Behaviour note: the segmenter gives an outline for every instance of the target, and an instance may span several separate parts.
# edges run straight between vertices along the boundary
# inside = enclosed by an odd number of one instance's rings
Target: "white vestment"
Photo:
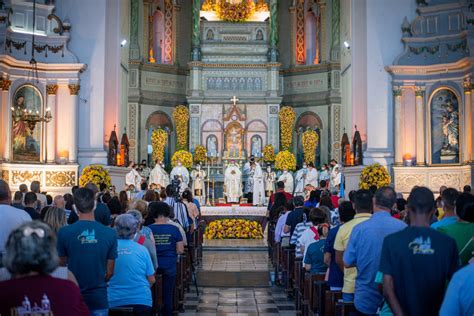
[[[132,168],[129,173],[126,174],[126,176],[125,183],[128,188],[131,184],[132,185],[135,187],[135,191],[141,190],[140,189],[140,187],[142,178],[138,171]]]
[[[305,185],[310,185],[314,187],[315,188],[319,187],[319,185],[318,180],[319,176],[318,172],[316,168],[310,168],[312,169],[308,169],[308,171]]]
[[[169,176],[165,170],[164,170],[160,164],[156,164],[154,168],[152,170],[150,174],[149,181],[150,184],[154,184],[158,185],[163,188],[165,188],[169,185],[170,181]]]
[[[271,172],[266,171],[264,174],[265,187],[265,191],[267,192],[271,192],[273,193],[275,191],[275,187],[276,175],[274,171],[269,171]]]
[[[237,165],[229,165],[226,169],[224,175],[225,196],[227,197],[227,202],[232,203],[238,203],[240,198],[242,195],[242,173]]]
[[[303,195],[304,189],[305,186],[307,181],[306,181],[308,170],[309,169],[303,168],[299,170],[298,170],[295,177],[296,184],[295,191],[295,195]],[[291,193],[293,192],[288,192]]]
[[[175,177],[176,176],[178,176],[179,180],[181,181],[180,190],[182,192],[187,188],[188,188],[190,176],[189,178],[189,171],[183,166],[177,166],[173,168],[170,175],[172,181]]]
[[[253,177],[253,205],[263,205],[265,202],[264,181],[264,177],[262,169],[259,164],[260,163],[256,163],[255,170]]]
[[[287,192],[291,194],[293,193],[294,186],[294,182],[293,177],[290,172],[285,172],[279,177],[278,181],[283,181],[285,185],[285,192]]]
[[[205,183],[206,173],[203,169],[199,170],[196,169],[191,172],[191,177],[193,181],[192,184],[192,192],[195,197],[199,199],[201,203],[203,199],[205,200],[206,193],[205,188]]]
[[[337,165],[335,165],[331,171],[331,181],[330,179],[331,184],[331,188],[335,188],[339,186],[341,182],[341,167],[338,163]]]

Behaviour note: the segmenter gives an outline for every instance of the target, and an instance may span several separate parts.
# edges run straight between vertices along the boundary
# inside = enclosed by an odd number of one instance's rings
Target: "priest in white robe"
[[[267,168],[266,172],[264,173],[264,177],[265,187],[266,197],[269,198],[275,191],[276,174],[272,169],[270,165],[268,165]]]
[[[265,201],[264,179],[264,175],[261,167],[259,163],[257,161],[255,164],[255,170],[253,176],[253,197],[252,201],[254,206],[261,205],[259,206],[264,205]]]
[[[278,181],[282,181],[284,183],[285,187],[285,192],[292,194],[294,189],[294,180],[292,174],[288,172],[289,171],[285,169],[281,175],[279,176]]]
[[[234,163],[230,163],[227,167],[224,174],[224,184],[225,194],[228,203],[239,203],[240,198],[242,195],[242,173],[239,167]]]
[[[318,172],[317,170],[312,162],[311,161],[308,165],[308,170],[307,177],[305,185],[310,185],[315,188],[315,189],[319,187],[319,182],[318,184],[319,176]]]
[[[190,177],[189,172],[186,167],[183,166],[181,161],[179,159],[176,166],[172,169],[172,170],[170,175],[171,179],[175,179],[176,176],[180,181],[180,193],[184,192],[185,189],[188,188]]]
[[[139,173],[135,168],[135,166],[133,162],[131,162],[129,166],[130,170],[129,173],[126,174],[125,183],[127,187],[127,189],[131,189],[133,185],[133,191],[136,191],[140,190],[141,183],[142,179],[142,177]]]
[[[336,189],[338,190],[341,183],[341,179],[342,175],[341,173],[342,169],[340,165],[338,164],[336,160],[332,159],[330,163],[332,168],[331,170],[330,177],[330,185],[331,189]]]
[[[306,163],[303,163],[303,167],[299,170],[296,172],[295,179],[296,183],[294,195],[297,196],[303,196],[304,194],[304,189],[307,182],[307,175],[308,171]],[[288,192],[291,193],[293,192]]]
[[[149,180],[150,185],[154,184],[156,185],[160,188],[165,188],[169,185],[170,181],[168,173],[165,171],[161,164],[157,161],[155,166],[150,173]]]
[[[205,184],[206,172],[202,169],[200,164],[197,164],[195,169],[191,172],[191,179],[193,180],[192,185],[192,192],[194,196],[198,199],[201,204],[205,204],[205,200],[206,194]]]

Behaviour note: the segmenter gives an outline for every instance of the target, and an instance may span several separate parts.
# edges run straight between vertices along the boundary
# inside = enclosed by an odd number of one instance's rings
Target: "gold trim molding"
[[[69,88],[71,96],[72,95],[78,95],[79,93],[80,88],[80,84],[68,84],[68,88]]]
[[[58,86],[57,84],[50,84],[46,85],[46,90],[48,95],[55,95],[57,94]]]

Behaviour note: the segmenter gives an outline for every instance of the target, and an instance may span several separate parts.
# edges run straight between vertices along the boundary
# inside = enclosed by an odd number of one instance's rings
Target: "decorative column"
[[[402,113],[401,104],[402,90],[399,86],[394,86],[393,89],[394,104],[395,130],[395,149],[395,165],[403,165],[403,159],[402,146],[403,142],[402,135],[403,135],[402,130]]]
[[[130,35],[130,59],[134,59],[135,60],[140,59],[140,50],[138,40],[139,8],[139,0],[131,0],[131,4]]]
[[[201,0],[193,0],[193,17],[192,40],[192,47],[191,60],[194,61],[200,61],[201,59],[200,38],[200,16]]]
[[[80,88],[80,84],[75,84],[69,84],[68,87],[70,92],[71,100],[71,109],[72,119],[70,120],[69,127],[71,132],[69,133],[70,137],[68,141],[68,146],[67,146],[69,154],[68,161],[71,163],[77,163],[77,152],[78,130],[77,122],[78,112],[78,96]]]
[[[3,161],[10,161],[11,153],[11,131],[12,117],[10,108],[8,100],[9,100],[9,91],[12,81],[7,79],[3,79],[2,82],[1,104],[3,105],[4,109],[2,112],[3,116],[3,120],[2,125],[4,125],[4,137],[2,140],[4,145],[3,149]]]
[[[321,0],[319,4],[320,6],[321,21],[320,26],[321,24],[320,39],[320,62],[322,63],[327,61],[328,60],[327,55],[327,15],[326,4],[324,0]]]
[[[164,31],[164,46],[163,44],[164,52],[164,57],[163,64],[172,64],[173,62],[173,10],[174,6],[173,5],[172,0],[164,0],[164,7],[165,5],[164,13],[165,17],[164,18],[165,22]]]
[[[278,0],[270,0],[270,47],[268,53],[268,61],[273,62],[277,62],[279,59],[278,42],[279,44],[279,34],[278,30],[279,26],[278,15]]]
[[[146,60],[149,61],[154,57],[150,55],[151,48],[149,39],[150,35],[150,28],[149,24],[150,14],[150,7],[149,0],[143,0],[143,51],[144,49],[143,55],[146,56]]]
[[[304,17],[304,0],[297,0],[296,9],[296,45],[294,48],[296,51],[296,65],[304,65],[306,62],[305,38]]]
[[[197,145],[201,145],[201,119],[200,121],[201,113],[201,104],[195,103],[197,104],[191,103],[189,107],[190,111],[189,135],[189,148],[193,153]],[[202,140],[202,145],[206,146],[205,142],[206,140]]]
[[[58,84],[49,84],[46,86],[47,96],[47,107],[50,111],[52,116],[52,120],[46,124],[46,163],[54,163],[56,156],[56,121],[58,120],[56,106],[56,97],[58,88]]]
[[[465,78],[463,83],[464,91],[464,139],[463,162],[468,163],[472,161],[472,132],[473,134],[472,125],[472,86],[471,77]]]
[[[180,27],[179,14],[181,7],[181,6],[177,4],[173,4],[173,10],[172,23],[173,21],[172,32],[174,33],[172,36],[172,62],[176,65],[178,65],[179,59],[179,53],[180,49],[177,47],[178,43],[177,39],[180,38]]]
[[[278,152],[280,148],[279,149],[280,140],[279,115],[280,107],[279,103],[274,103],[276,104],[269,104],[268,107],[268,138],[267,143],[273,145],[276,152]]]
[[[331,39],[332,37],[331,54],[331,60],[335,60],[334,61],[339,59],[340,49],[340,0],[333,0],[332,3],[332,13],[331,28],[332,32]]]
[[[296,8],[295,6],[291,6],[289,7],[290,17],[290,48],[291,46],[290,53],[290,67],[294,67],[296,64]]]
[[[425,87],[416,87],[415,92],[416,121],[416,164],[419,166],[424,166],[426,162],[425,153],[425,121],[424,116],[425,108],[424,99],[425,91]]]

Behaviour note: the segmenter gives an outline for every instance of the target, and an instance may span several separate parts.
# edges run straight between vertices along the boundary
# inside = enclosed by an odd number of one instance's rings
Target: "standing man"
[[[189,232],[189,229],[191,224],[188,217],[187,206],[174,196],[174,190],[172,185],[168,185],[166,188],[166,199],[163,201],[171,207],[171,213],[170,218],[178,222],[183,228],[185,232]]]
[[[149,180],[150,185],[154,184],[159,186],[160,189],[165,189],[168,184],[169,186],[170,182],[169,176],[168,174],[163,168],[160,161],[157,160],[154,168],[151,170]]]
[[[319,187],[318,179],[319,177],[318,172],[313,163],[311,161],[308,165],[308,172],[306,181],[305,186],[307,185],[311,185],[312,187],[317,188]]]
[[[410,220],[410,226],[386,237],[383,243],[380,265],[380,270],[384,275],[383,280],[384,294],[394,315],[438,315],[445,293],[447,284],[459,266],[459,259],[455,240],[435,230],[430,228],[430,223],[435,211],[435,201],[433,193],[425,187],[417,187],[412,190],[408,199],[408,213]],[[443,193],[451,189],[447,189]]]
[[[117,242],[116,231],[97,222],[94,217],[94,211],[96,203],[95,199],[94,192],[86,188],[79,188],[74,195],[74,204],[79,216],[79,221],[71,225],[63,227],[58,231],[57,246],[61,265],[66,266],[75,276],[78,282],[83,298],[89,309],[92,316],[98,316],[107,315],[108,311],[107,284],[114,272],[115,260],[117,257]]]
[[[25,194],[24,202],[25,206],[24,210],[30,215],[33,220],[39,220],[40,218],[40,214],[37,210],[37,205],[39,202],[37,199],[37,195],[33,192],[29,192]]]
[[[437,229],[453,224],[457,222],[458,218],[455,211],[456,207],[456,200],[458,199],[459,195],[458,191],[453,188],[448,188],[443,191],[441,195],[442,205],[444,213],[443,218],[436,222],[431,225],[431,227]]]
[[[30,185],[30,190],[36,194],[37,195],[37,199],[39,202],[39,206],[38,204],[37,209],[42,210],[46,205],[47,207],[47,199],[45,194],[40,193],[40,182],[38,181],[33,181]]]
[[[297,196],[304,196],[304,189],[307,183],[307,177],[308,171],[307,164],[303,162],[303,165],[301,169],[297,171],[295,177],[296,185],[294,195]]]
[[[279,183],[280,181],[284,183],[284,190],[289,193],[292,194],[293,194],[294,186],[294,182],[292,174],[286,169],[284,169],[282,174],[281,174],[278,179]]]
[[[260,205],[258,206],[264,205],[265,201],[264,180],[264,175],[261,167],[259,163],[255,161],[255,169],[253,177],[253,205],[255,206]]]
[[[385,186],[376,191],[374,205],[374,211],[371,218],[355,226],[350,237],[348,245],[343,257],[346,268],[357,267],[357,274],[355,286],[355,296],[354,303],[356,308],[359,313],[368,314],[375,314],[384,299],[378,290],[378,286],[374,281],[379,268],[383,241],[386,236],[404,229],[407,225],[403,222],[392,217],[391,212],[396,203],[396,193],[392,187]]]
[[[189,172],[185,166],[183,166],[181,160],[177,160],[177,164],[172,170],[170,176],[171,180],[174,180],[177,176],[181,183],[180,186],[180,193],[184,192],[185,189],[188,188],[190,178],[189,173]]]
[[[330,188],[339,191],[339,188],[341,183],[342,177],[341,170],[341,166],[338,164],[336,160],[332,159],[330,162],[331,168],[332,168],[330,174]]]
[[[278,181],[276,184],[277,190],[276,188],[276,192],[271,195],[269,199],[269,204],[268,202],[267,210],[269,210],[270,211],[272,207],[275,200],[275,194],[279,193],[283,193],[284,194],[287,201],[291,201],[289,200],[293,199],[293,195],[285,190],[285,183],[282,181]]]
[[[201,164],[197,164],[196,169],[191,172],[191,177],[193,181],[192,184],[192,192],[195,198],[199,200],[199,202],[205,204],[206,193],[205,182],[206,176],[206,172],[201,168]]]

